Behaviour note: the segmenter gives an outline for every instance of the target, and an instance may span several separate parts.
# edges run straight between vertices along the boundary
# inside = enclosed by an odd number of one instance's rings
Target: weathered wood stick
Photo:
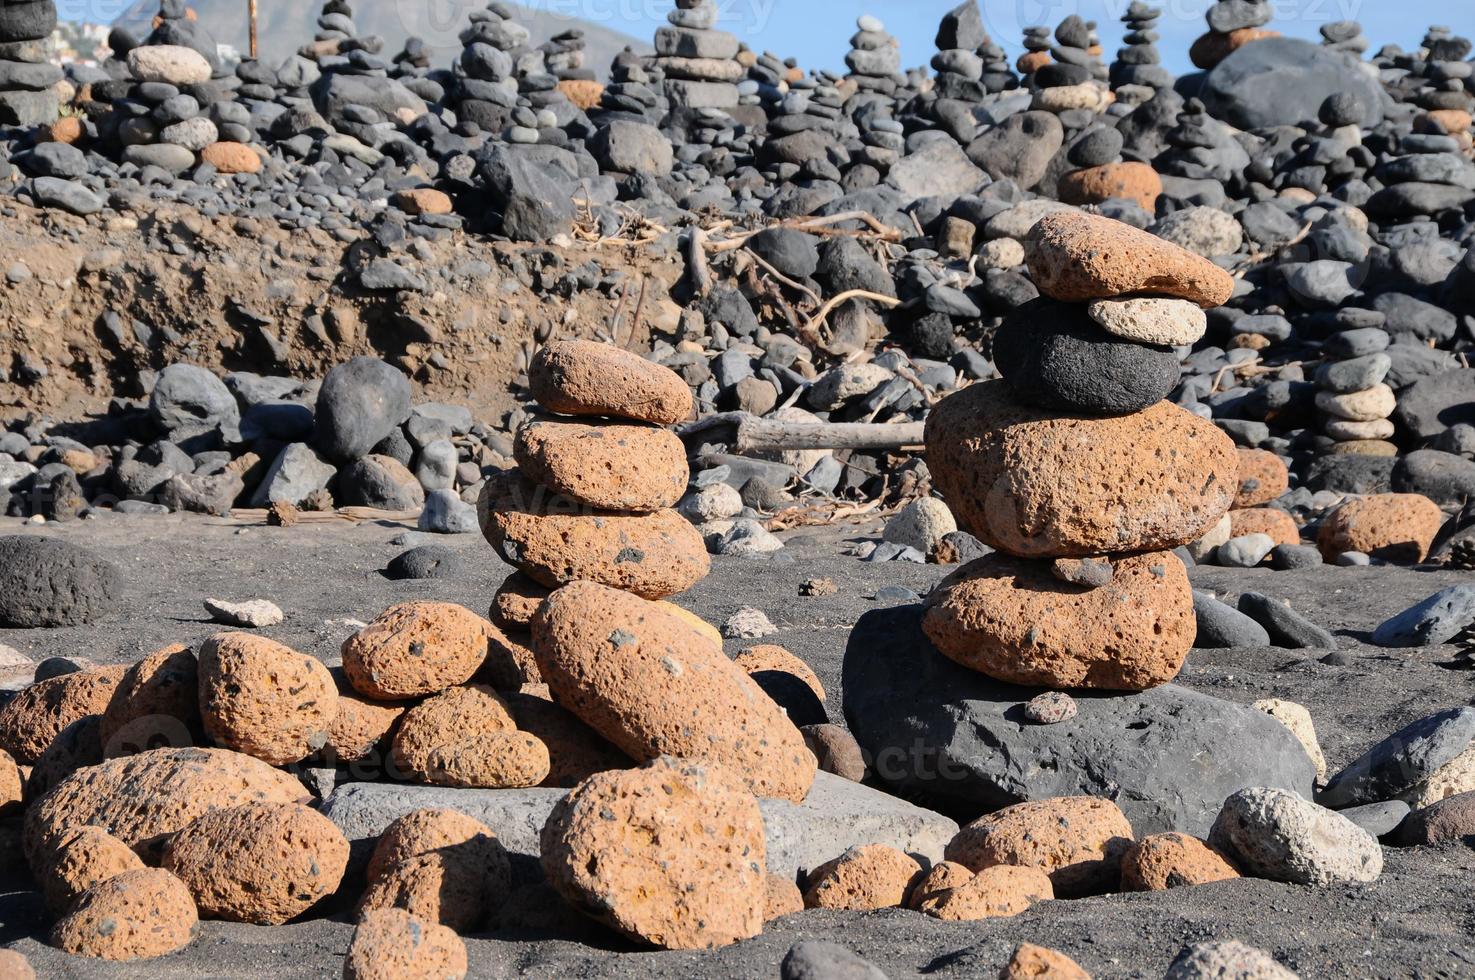
[[[924,423],[798,423],[759,418],[744,412],[731,412],[714,415],[682,426],[681,433],[684,437],[728,425],[736,428],[734,451],[740,453],[779,450],[806,449],[887,449],[919,447],[923,444]]]

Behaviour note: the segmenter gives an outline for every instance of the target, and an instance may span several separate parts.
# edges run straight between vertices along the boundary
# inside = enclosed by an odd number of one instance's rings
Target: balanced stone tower
[[[617,347],[588,341],[561,341],[545,346],[528,367],[531,391],[540,408],[555,415],[527,421],[516,434],[514,452],[519,468],[489,482],[481,498],[482,529],[497,552],[536,585],[550,591],[575,580],[594,582],[656,601],[688,589],[708,573],[709,559],[700,533],[672,507],[685,492],[689,477],[684,445],[666,426],[686,419],[694,412],[691,390],[677,374]]]
[[[7,0],[0,7],[0,125],[29,126],[49,124],[58,117],[59,99],[54,87],[62,78],[62,70],[47,61],[47,40],[57,26],[56,8],[52,3],[15,2]]]
[[[1219,0],[1204,13],[1209,31],[1197,39],[1190,48],[1189,57],[1195,66],[1205,70],[1211,69],[1241,47],[1251,42],[1279,36],[1279,32],[1265,28],[1273,15],[1273,10],[1267,0]]]
[[[977,384],[941,402],[926,423],[926,446],[935,483],[962,526],[997,551],[956,571],[931,594],[922,626],[940,651],[958,663],[1010,684],[1139,691],[1165,684],[1177,675],[1196,634],[1192,592],[1183,562],[1172,550],[1190,544],[1220,523],[1238,493],[1238,460],[1233,442],[1210,422],[1163,400],[1180,381],[1179,352],[1203,336],[1207,309],[1223,304],[1233,293],[1233,278],[1206,259],[1114,220],[1070,210],[1052,213],[1033,226],[1026,244],[1028,266],[1042,295],[1007,318],[995,340],[995,360],[1004,380]]]
[[[736,60],[741,44],[734,34],[714,29],[720,13],[714,0],[677,0],[676,8],[667,14],[668,24],[655,32],[656,63],[665,73],[667,93],[674,107],[730,109],[739,105],[738,83],[746,77],[746,68]]]

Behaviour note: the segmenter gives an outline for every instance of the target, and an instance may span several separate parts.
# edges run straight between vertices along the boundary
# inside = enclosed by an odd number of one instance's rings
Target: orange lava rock
[[[314,904],[337,890],[347,866],[350,846],[341,831],[321,813],[297,803],[253,803],[204,814],[175,835],[165,847],[163,866],[187,885],[202,917],[266,925],[280,925],[308,910]]]
[[[541,671],[556,700],[637,762],[668,755],[717,764],[746,780],[755,794],[801,802],[807,794],[817,766],[797,729],[757,684],[714,645],[674,615],[635,596],[589,582],[577,582],[557,591],[547,600],[534,623],[533,640]]]
[[[489,649],[506,638],[491,623],[462,606],[449,603],[415,601],[393,605],[344,642],[341,650],[345,675],[354,689],[373,699],[395,700],[434,694],[470,680],[488,657]]]
[[[1066,173],[1059,180],[1059,197],[1062,202],[1074,205],[1098,204],[1113,198],[1134,201],[1150,213],[1154,212],[1157,198],[1162,192],[1162,180],[1150,164],[1133,161],[1106,164]]]
[[[1121,888],[1125,891],[1163,890],[1241,877],[1239,872],[1225,856],[1200,839],[1186,834],[1171,832],[1146,837],[1130,846],[1121,859]]]
[[[548,343],[535,354],[527,372],[532,396],[547,411],[576,416],[606,416],[669,425],[688,419],[695,409],[691,390],[676,372],[612,345],[582,339]]]
[[[1237,460],[1232,441],[1213,424],[1177,406],[1162,401],[1135,415],[1113,418],[1062,417],[1018,403],[1003,380],[975,384],[943,400],[930,414],[925,429],[928,463],[935,483],[961,527],[992,547],[1022,557],[1076,557],[1170,549],[1196,541],[1219,522],[1237,492]]]
[[[56,120],[46,128],[45,133],[47,140],[54,142],[73,144],[82,138],[85,132],[81,118],[77,116],[67,116]]]
[[[145,868],[144,863],[128,845],[110,835],[101,827],[86,826],[76,828],[62,835],[52,858],[36,876],[48,909],[57,917],[69,910],[78,897],[94,885],[127,871]]]
[[[924,901],[946,891],[959,887],[973,879],[975,872],[956,862],[943,861],[935,864],[919,879],[913,888],[908,903],[908,908],[919,909]]]
[[[1241,47],[1252,42],[1280,36],[1280,32],[1262,28],[1241,28],[1224,34],[1208,32],[1196,39],[1190,47],[1189,54],[1190,61],[1199,69],[1210,70]]]
[[[488,686],[475,684],[452,688],[426,700],[405,713],[394,737],[391,756],[394,767],[402,775],[427,780],[432,769],[431,755],[436,749],[482,735],[515,731],[515,724],[502,698]]]
[[[263,167],[262,157],[253,148],[245,144],[226,141],[219,141],[206,146],[199,152],[203,161],[212,165],[220,174],[252,174],[259,173]]]
[[[977,560],[951,574],[930,593],[922,627],[941,653],[958,663],[1008,683],[1035,686],[1140,691],[1166,683],[1176,677],[1197,634],[1191,587],[1183,563],[1169,551],[1116,558],[1112,581],[1095,589],[1060,582],[1047,564],[995,554]]]
[[[111,696],[102,718],[100,732],[105,756],[111,758],[161,747],[184,747],[201,743],[204,731],[199,706],[198,664],[194,651],[182,644],[175,644],[150,654],[127,669]]]
[[[674,506],[683,496],[690,478],[685,446],[670,430],[624,423],[554,421],[542,420],[523,425],[517,433],[513,452],[525,478],[590,506],[609,510],[647,512]]]
[[[1066,898],[1101,893],[1115,888],[1119,882],[1122,856],[1135,840],[1130,824],[1114,802],[1096,797],[1076,796],[1024,802],[982,817],[965,826],[945,849],[945,858],[979,871],[1001,864],[1037,868],[1047,873],[1056,894]]]
[[[129,870],[95,885],[79,896],[71,910],[55,924],[51,934],[51,944],[68,953],[115,961],[156,958],[182,948],[190,942],[198,922],[196,910],[187,887],[170,872],[155,868]]]
[[[36,974],[23,954],[18,951],[9,949],[0,949],[0,975],[13,980],[36,980]]]
[[[1269,503],[1284,494],[1289,487],[1289,476],[1287,467],[1280,457],[1268,451],[1256,449],[1238,448],[1238,488],[1233,507],[1238,508],[1250,508]]]
[[[502,558],[542,585],[553,589],[572,581],[596,582],[656,600],[684,591],[706,576],[710,569],[710,559],[700,532],[682,516],[670,508],[642,514],[596,510],[516,477],[489,479],[478,502],[484,535]]]
[[[344,980],[406,980],[410,978],[434,978],[438,980],[462,980],[468,971],[468,957],[464,943],[452,930],[431,921],[426,921],[397,908],[371,910],[363,914],[351,938],[344,961]]]
[[[571,79],[560,80],[557,87],[574,105],[586,112],[598,107],[604,92],[604,86],[595,80]]]
[[[542,680],[534,654],[529,645],[530,639],[527,629],[518,629],[514,636],[498,632],[490,643],[487,657],[475,678],[499,690],[516,690],[528,685],[540,684]]]
[[[476,868],[498,885],[498,890],[505,892],[511,881],[509,859],[505,849],[491,828],[475,818],[456,810],[427,808],[410,812],[392,822],[381,835],[369,860],[367,874],[369,882],[377,880],[396,864],[431,852],[444,851]]]
[[[787,673],[797,677],[807,685],[821,701],[825,700],[826,693],[819,678],[807,664],[782,646],[771,644],[760,644],[740,651],[732,660],[749,676],[769,671]]]
[[[1210,309],[1224,304],[1233,295],[1234,278],[1208,260],[1154,235],[1110,218],[1066,209],[1048,214],[1033,226],[1025,239],[1026,257],[1033,281],[1042,293],[1059,301],[1075,303],[1138,294],[1177,297]]]
[[[1426,112],[1416,120],[1416,131],[1429,132],[1438,131],[1449,134],[1467,133],[1475,124],[1469,111],[1461,109],[1439,109]]]
[[[63,729],[84,717],[103,713],[126,668],[118,666],[71,673],[43,680],[21,691],[0,709],[0,746],[20,764],[34,764]]]
[[[25,853],[32,869],[44,867],[63,835],[78,826],[99,825],[144,857],[147,863],[156,864],[163,838],[182,829],[207,812],[251,802],[299,802],[307,795],[299,780],[254,758],[222,749],[164,748],[103,762],[71,774],[27,810],[24,838]]]
[[[387,738],[395,723],[405,710],[403,706],[378,704],[353,695],[339,692],[338,710],[327,732],[327,742],[319,755],[335,763],[347,763],[361,761],[371,756],[376,748]]]
[[[922,873],[922,868],[913,858],[896,848],[880,844],[851,847],[839,857],[820,866],[811,873],[804,896],[805,907],[862,911],[905,906],[912,887]]]
[[[513,731],[492,733],[459,740],[433,748],[428,755],[424,777],[432,785],[493,789],[525,788],[540,785],[550,772],[549,750],[541,741],[529,733]]]
[[[216,743],[277,766],[300,761],[327,744],[327,731],[337,713],[338,691],[331,675],[323,663],[264,637],[239,632],[217,634],[203,644],[199,658],[199,703],[206,730]]]
[[[433,851],[391,865],[371,883],[362,896],[358,907],[360,919],[373,910],[395,908],[402,909],[419,918],[438,923],[459,933],[468,931],[475,926],[492,899],[502,900],[506,895],[495,895],[479,868],[448,851]]]
[[[1050,877],[1035,867],[1000,865],[986,868],[956,887],[936,892],[921,902],[918,907],[923,913],[944,921],[977,921],[989,918],[1016,916],[1038,902],[1055,898]]]
[[[1278,509],[1258,507],[1231,511],[1229,515],[1231,524],[1231,537],[1238,537],[1251,534],[1266,534],[1278,545],[1295,545],[1300,543],[1300,530],[1294,519],[1287,513]]]
[[[494,624],[505,630],[529,628],[534,616],[552,590],[532,580],[520,572],[513,572],[501,584],[495,594],[489,612],[489,617]]]
[[[765,877],[765,910],[764,919],[765,923],[783,916],[800,912],[805,908],[803,896],[794,881],[788,878],[768,873]]]
[[[1023,942],[1014,950],[1009,961],[1000,971],[999,980],[1091,980],[1090,975],[1068,956],[1055,950]]]
[[[395,195],[395,204],[401,210],[410,215],[445,215],[453,212],[453,204],[451,199],[445,192],[432,188],[413,188],[399,191]]]
[[[1419,494],[1401,494],[1385,493],[1345,501],[1323,520],[1318,535],[1318,545],[1328,562],[1343,552],[1355,551],[1386,560],[1413,563],[1426,557],[1435,535],[1443,523],[1443,514],[1434,502]]]
[[[0,817],[17,815],[22,809],[24,793],[22,775],[18,765],[9,753],[0,748]]]
[[[103,746],[100,734],[102,715],[88,715],[67,726],[52,742],[26,775],[24,781],[26,800],[38,800],[64,779],[80,769],[101,763],[104,759]]]
[[[720,947],[761,933],[767,902],[766,848],[763,819],[757,802],[740,777],[717,766],[662,757],[642,768],[598,774],[576,787],[551,813],[541,832],[542,865],[549,882],[573,906],[631,938],[668,950]]]
[[[541,782],[542,786],[571,788],[591,775],[608,770],[631,768],[634,764],[631,759],[571,713],[552,701],[522,693],[504,693],[502,697],[510,710],[519,731],[533,735],[545,746],[549,759],[549,771]]]
[[[1027,75],[1032,74],[1052,62],[1052,57],[1048,51],[1033,51],[1021,54],[1016,62],[1016,68],[1022,74]]]

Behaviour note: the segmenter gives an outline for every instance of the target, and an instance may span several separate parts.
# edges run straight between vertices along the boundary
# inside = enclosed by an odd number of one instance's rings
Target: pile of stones
[[[1110,67],[1109,79],[1120,101],[1132,105],[1138,105],[1152,98],[1157,91],[1172,88],[1174,76],[1161,65],[1161,56],[1156,45],[1159,35],[1155,28],[1163,10],[1150,6],[1142,0],[1134,0],[1122,18],[1125,28],[1124,47],[1118,50],[1116,59]]]
[[[677,0],[676,8],[667,14],[668,25],[656,30],[654,43],[657,54],[655,61],[664,74],[666,93],[673,107],[687,109],[732,109],[739,105],[738,83],[745,78],[747,70],[737,59],[740,43],[735,35],[715,29],[720,11],[714,0]]]
[[[1078,213],[1056,213],[1034,225],[1027,243],[1029,268],[1043,295],[1006,320],[994,342],[995,360],[1004,380],[974,386],[940,403],[927,422],[928,460],[937,486],[962,528],[1000,552],[963,568],[932,593],[923,627],[940,651],[965,666],[1013,684],[1140,691],[1166,683],[1178,673],[1194,636],[1193,598],[1182,562],[1170,551],[1202,538],[1228,511],[1239,482],[1232,442],[1203,419],[1161,400],[1179,383],[1176,347],[1192,345],[1206,328],[1204,311],[1230,299],[1232,279],[1206,260],[1116,221]],[[981,488],[1010,486],[1004,497]],[[1105,497],[1086,488],[1110,487]]]
[[[60,103],[56,85],[63,80],[62,71],[48,61],[49,39],[56,27],[56,9],[52,3],[8,3],[0,7],[0,125],[26,127],[49,124],[57,118]]]
[[[1244,45],[1280,35],[1264,26],[1273,18],[1273,7],[1265,0],[1218,0],[1204,13],[1209,30],[1195,41],[1188,52],[1194,66],[1207,70],[1211,69]]]
[[[211,117],[216,92],[211,85],[211,64],[195,50],[186,46],[143,44],[128,51],[128,66],[136,83],[128,100],[113,103],[117,124],[117,138],[123,146],[122,160],[143,169],[152,167],[173,175],[193,168],[200,159],[219,161],[222,172],[244,171],[254,160],[259,170],[259,157],[240,145],[213,150],[207,157],[203,151],[219,144],[219,132]]]
[[[693,410],[690,390],[676,373],[615,347],[590,341],[559,341],[540,349],[529,368],[530,390],[541,409],[554,415],[525,422],[518,430],[514,450],[519,468],[489,480],[480,497],[480,516],[486,537],[499,554],[526,578],[549,591],[575,581],[594,582],[656,601],[686,590],[708,574],[709,560],[700,535],[672,507],[682,498],[689,476],[684,445],[671,431],[661,428],[688,419]],[[529,583],[518,577],[503,587],[526,594]]]

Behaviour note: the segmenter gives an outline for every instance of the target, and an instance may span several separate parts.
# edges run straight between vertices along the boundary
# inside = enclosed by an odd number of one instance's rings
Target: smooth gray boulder
[[[1325,806],[1341,808],[1393,799],[1434,774],[1437,770],[1463,753],[1475,738],[1475,708],[1463,707],[1446,710],[1418,720],[1379,742],[1330,779],[1318,799]]]
[[[1309,797],[1316,772],[1303,747],[1283,725],[1261,712],[1169,684],[1140,694],[1074,691],[1079,715],[1058,725],[1034,725],[1025,720],[1024,705],[1041,690],[1005,684],[951,662],[936,651],[921,630],[920,605],[870,611],[854,626],[843,665],[845,717],[876,773],[900,792],[949,814],[968,819],[1020,802],[1068,795],[1097,795],[1115,800],[1140,836],[1174,830],[1204,836],[1229,795],[1248,786],[1278,786]]]
[[[335,366],[324,379],[318,393],[315,414],[314,444],[327,459],[342,463],[350,462],[367,454],[394,429],[406,421],[411,411],[411,384],[403,372],[379,359],[361,356]]]
[[[1225,58],[1207,76],[1199,96],[1214,117],[1242,130],[1296,125],[1317,119],[1320,106],[1331,95],[1345,92],[1355,96],[1363,110],[1362,125],[1370,128],[1381,121],[1388,99],[1375,77],[1364,72],[1352,57],[1336,50],[1293,38],[1277,37],[1246,44]]]
[[[768,871],[791,879],[837,856],[853,845],[884,843],[934,862],[942,860],[945,846],[960,829],[953,820],[832,774],[819,772],[803,805],[776,799],[760,799],[766,829]],[[540,830],[556,803],[567,795],[567,790],[549,788],[482,790],[382,783],[350,783],[339,787],[324,803],[321,811],[343,831],[357,853],[371,851],[374,840],[394,819],[421,808],[453,808],[490,825],[510,854],[538,858]]]
[[[1433,646],[1449,642],[1475,622],[1475,585],[1456,585],[1445,588],[1388,619],[1377,627],[1372,634],[1372,643],[1383,647],[1402,648]]]

